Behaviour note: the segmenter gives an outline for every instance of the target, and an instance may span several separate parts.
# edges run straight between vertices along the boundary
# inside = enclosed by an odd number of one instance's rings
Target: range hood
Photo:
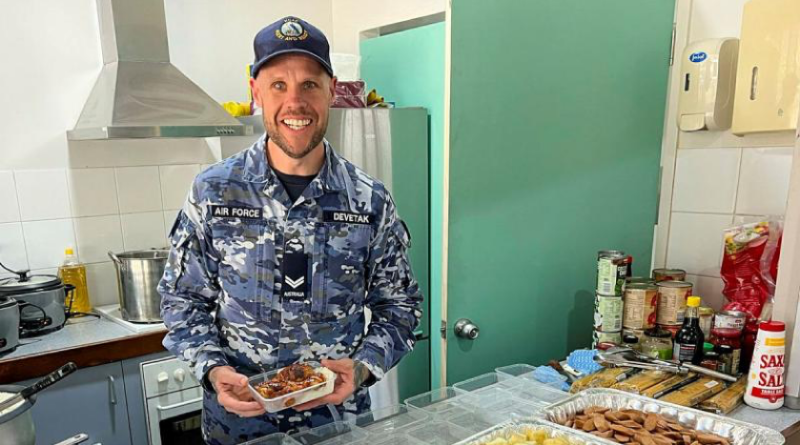
[[[183,137],[208,137],[252,134],[252,127],[245,126],[231,116],[207,94],[170,63],[164,4],[162,0],[97,0],[98,12],[104,65],[74,129],[67,132],[68,140],[88,140],[124,138]]]

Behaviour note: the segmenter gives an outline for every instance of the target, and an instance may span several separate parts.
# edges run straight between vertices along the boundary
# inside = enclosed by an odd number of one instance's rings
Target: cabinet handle
[[[110,402],[112,405],[116,405],[117,403],[116,391],[115,386],[115,380],[113,376],[109,375],[108,377]]]
[[[756,65],[752,70],[751,83],[750,96],[750,100],[756,100],[757,89],[758,83],[758,73],[759,69]]]

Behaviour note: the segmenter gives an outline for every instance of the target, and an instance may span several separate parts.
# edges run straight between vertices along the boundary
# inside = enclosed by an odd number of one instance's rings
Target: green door
[[[512,363],[542,364],[591,343],[596,251],[603,249],[620,249],[634,255],[634,274],[645,274],[649,268],[656,210],[660,155],[673,18],[674,0],[614,0],[599,2],[580,0],[453,0],[452,7],[451,113],[450,117],[447,321],[447,379],[449,384]],[[452,326],[461,318],[471,319],[481,330],[475,341],[455,337]]]
[[[404,150],[393,150],[393,195],[397,203],[399,215],[407,222],[412,235],[411,260],[413,269],[425,296],[424,313],[420,331],[423,335],[411,355],[399,363],[398,372],[400,400],[430,390],[432,375],[434,387],[439,385],[441,346],[437,332],[431,339],[431,320],[441,320],[441,294],[442,194],[444,103],[444,77],[445,23],[437,23],[362,41],[360,46],[361,60],[361,76],[367,83],[368,90],[374,88],[388,101],[394,102],[397,107],[423,107],[426,111],[430,132],[420,146],[416,132],[400,131],[397,127],[397,117],[408,115],[416,118],[416,114],[398,109],[393,112],[392,127],[393,138],[403,138],[408,140],[393,141],[393,147],[404,147]]]

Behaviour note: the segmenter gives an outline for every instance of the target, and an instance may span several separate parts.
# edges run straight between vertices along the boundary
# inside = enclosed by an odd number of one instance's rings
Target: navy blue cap
[[[330,60],[329,44],[324,34],[317,28],[302,19],[289,16],[272,23],[257,33],[254,40],[255,59],[250,75],[255,78],[262,67],[270,60],[280,55],[291,53],[305,54],[312,57],[319,62],[328,73],[333,77],[333,71]]]

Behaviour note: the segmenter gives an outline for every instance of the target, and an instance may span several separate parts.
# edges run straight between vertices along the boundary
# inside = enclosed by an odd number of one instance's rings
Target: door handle
[[[115,380],[113,376],[109,375],[108,377],[109,391],[109,396],[110,402],[112,405],[116,405],[117,403],[116,391],[115,386]]]
[[[159,411],[166,411],[185,406],[200,402],[204,399],[201,397],[196,398],[186,401],[177,403],[165,406],[158,406],[155,408]]]
[[[465,318],[463,318],[458,320],[455,324],[454,331],[457,337],[463,338],[469,340],[473,340],[477,339],[480,333],[479,327],[470,320]]]

